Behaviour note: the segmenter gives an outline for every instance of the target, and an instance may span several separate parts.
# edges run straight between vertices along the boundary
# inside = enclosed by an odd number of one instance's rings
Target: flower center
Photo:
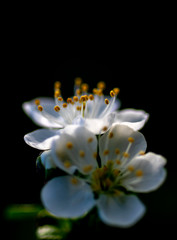
[[[98,168],[92,173],[91,180],[91,187],[93,191],[97,194],[104,193],[106,194],[117,195],[121,194],[121,192],[119,189],[118,176],[119,178],[120,172],[117,168],[114,168],[113,165],[114,165],[113,161],[109,160],[106,165],[100,168]]]
[[[53,113],[58,113],[58,117],[62,117],[67,124],[71,124],[76,117],[81,116],[84,118],[102,118],[106,115],[111,112],[114,106],[116,97],[119,92],[119,88],[115,88],[110,91],[110,99],[104,96],[103,91],[105,88],[105,82],[98,82],[97,87],[92,90],[93,93],[88,93],[89,86],[85,83],[82,83],[82,78],[75,78],[74,93],[75,94],[72,98],[68,98],[64,101],[61,94],[61,84],[59,81],[55,82],[54,87],[54,91],[55,105],[52,109]],[[37,107],[37,108],[45,117],[50,118],[57,123],[56,115],[57,114],[51,115],[45,107],[45,106],[40,105],[40,101],[38,99],[34,101]]]

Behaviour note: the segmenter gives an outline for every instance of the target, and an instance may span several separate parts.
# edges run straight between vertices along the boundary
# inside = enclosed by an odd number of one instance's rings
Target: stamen
[[[58,97],[58,101],[63,101],[63,98],[62,97]]]
[[[82,150],[80,150],[79,155],[81,155],[79,156],[83,158],[84,156],[85,158],[85,152]]]
[[[139,154],[140,155],[144,155],[146,153],[144,151],[140,151]]]
[[[71,142],[67,142],[66,146],[68,149],[72,149],[73,148],[73,144]]]
[[[118,88],[114,88],[113,90],[116,95],[120,92],[120,89]]]
[[[41,113],[43,111],[43,107],[40,105],[38,105],[38,109]]]
[[[117,148],[116,147],[115,152],[117,155],[120,154],[120,150]]]
[[[72,99],[71,98],[67,98],[67,103],[72,103]]]
[[[93,101],[94,99],[94,97],[91,93],[89,96],[89,100]]]
[[[81,90],[84,92],[87,92],[89,88],[89,85],[87,83],[83,83],[81,86]]]
[[[93,142],[93,138],[91,136],[88,140],[88,144],[89,143]]]
[[[105,99],[105,104],[109,105],[107,104],[109,104],[109,100],[107,99]]]
[[[81,106],[77,106],[76,109],[77,111],[81,111]]]
[[[109,154],[109,150],[107,148],[105,151],[104,149],[103,155],[105,156]]]
[[[126,159],[127,158],[130,156],[128,152],[124,152],[123,155]]]
[[[78,179],[76,177],[72,177],[71,182],[71,183],[75,185],[78,184]]]
[[[76,92],[76,93],[79,97],[81,94],[81,89],[77,89]]]
[[[98,154],[96,153],[98,152],[94,152],[93,154],[93,158],[97,159]]]
[[[40,100],[38,99],[35,100],[35,105],[38,105],[36,106],[40,105]]]
[[[64,165],[66,168],[70,168],[71,164],[70,162],[66,160],[64,163]]]
[[[76,86],[80,86],[82,82],[82,78],[78,77],[76,77],[75,80],[75,84]]]
[[[58,112],[60,111],[60,108],[57,104],[54,108],[55,111]]]
[[[121,163],[122,162],[118,159],[117,158],[116,162],[119,166]]]
[[[86,173],[90,172],[93,168],[93,166],[92,165],[88,165],[83,167],[83,171]]]
[[[113,138],[114,135],[113,132],[110,132],[108,136],[110,139]]]
[[[60,81],[56,81],[54,84],[54,89],[59,89],[61,86],[61,82]]]
[[[129,136],[128,140],[131,144],[132,143],[134,142],[134,138],[130,137]]]
[[[137,170],[135,174],[136,174],[137,177],[139,177],[143,176],[143,172],[140,168],[139,170]]]
[[[56,91],[55,89],[54,97],[57,98],[59,97],[61,93],[59,89],[57,89]]]
[[[107,131],[108,129],[107,125],[106,127],[105,125],[102,129],[102,131]]]
[[[98,81],[97,87],[98,89],[102,89],[102,90],[106,88],[106,86],[105,82],[101,81],[99,83]]]
[[[113,97],[115,96],[115,94],[113,90],[110,91],[110,96]]]
[[[74,102],[78,102],[78,100],[79,100],[77,96],[74,96],[73,98]]]
[[[134,166],[130,165],[129,164],[128,169],[131,173],[132,172],[134,171]]]
[[[63,108],[66,108],[67,107],[67,103],[63,103]]]

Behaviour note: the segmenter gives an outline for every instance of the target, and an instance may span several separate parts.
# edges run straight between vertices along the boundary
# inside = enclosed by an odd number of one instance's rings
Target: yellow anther
[[[113,160],[108,160],[107,163],[107,167],[111,167],[114,163]]]
[[[66,168],[70,168],[71,164],[70,162],[66,160],[64,163],[64,165]]]
[[[35,103],[37,106],[40,105],[40,100],[36,99],[35,102]]]
[[[96,95],[98,91],[98,89],[94,88],[93,89],[92,91],[94,92],[92,93]]]
[[[110,187],[112,184],[113,182],[109,179],[111,178],[106,178],[104,182],[104,183],[106,187]]]
[[[57,98],[59,97],[61,93],[59,89],[57,89],[56,91],[55,89],[54,97]]]
[[[102,131],[107,131],[108,129],[107,125],[106,127],[105,125],[102,129]]]
[[[81,111],[81,106],[77,106],[76,109],[77,111]]]
[[[91,137],[89,138],[88,139],[88,143],[89,143],[93,142],[93,138]]]
[[[76,93],[79,97],[81,94],[81,89],[77,89],[76,92]]]
[[[85,96],[85,100],[88,101],[89,99],[89,98],[86,94]]]
[[[110,132],[108,136],[109,138],[113,138],[114,135],[113,132]]]
[[[109,154],[109,150],[107,148],[105,151],[104,149],[103,155],[105,155],[105,156]]]
[[[43,111],[43,107],[40,105],[38,105],[38,109],[41,113]]]
[[[97,87],[98,89],[102,89],[102,90],[106,88],[106,86],[105,82],[101,81],[99,83],[98,81]]]
[[[110,96],[113,97],[115,96],[115,94],[113,90],[110,91]]]
[[[116,95],[120,92],[120,89],[118,88],[114,88],[113,90]]]
[[[63,108],[66,108],[67,107],[67,103],[63,103]]]
[[[60,111],[60,108],[57,104],[54,108],[55,111],[58,112]]]
[[[80,97],[80,102],[85,102],[86,100],[85,95]]]
[[[75,85],[80,86],[82,82],[82,78],[78,77],[76,77],[75,80]]]
[[[80,150],[79,153],[80,157],[83,157],[81,158],[85,157],[85,152],[82,150]]]
[[[105,99],[105,104],[109,105],[107,104],[109,104],[109,100],[107,99]]]
[[[134,166],[130,165],[129,164],[128,169],[130,172],[134,171]]]
[[[74,102],[78,102],[79,98],[78,100],[78,96],[74,96],[73,98]]]
[[[62,97],[58,97],[58,101],[63,101],[63,98]]]
[[[126,159],[127,158],[130,156],[129,153],[125,152],[124,151],[123,155]]]
[[[68,149],[72,149],[73,148],[73,144],[71,142],[67,142],[66,146]]]
[[[114,176],[117,177],[119,175],[120,171],[119,169],[114,169],[113,172]]]
[[[93,154],[93,158],[97,159],[98,154],[96,153],[98,152],[94,152]]]
[[[97,95],[100,96],[104,95],[103,94],[103,90],[102,89],[98,89],[97,91]]]
[[[139,154],[140,155],[144,155],[146,153],[144,151],[140,151]]]
[[[67,103],[72,103],[72,99],[71,98],[67,98]]]
[[[61,86],[61,82],[60,81],[56,81],[54,84],[54,89],[59,89]]]
[[[94,97],[91,93],[89,96],[89,100],[93,101],[94,99]]]
[[[130,137],[129,136],[128,140],[131,144],[132,143],[134,142],[134,138]]]
[[[143,172],[140,168],[139,170],[137,170],[135,174],[136,174],[137,177],[139,177],[143,176]]]
[[[83,167],[83,171],[86,173],[90,172],[93,168],[93,166],[92,165],[88,165]]]
[[[121,164],[121,162],[118,158],[115,162],[119,165]]]
[[[78,179],[76,177],[72,177],[71,179],[71,183],[75,185],[78,184]]]
[[[117,155],[120,154],[120,150],[117,148],[116,147],[115,152]]]
[[[87,92],[89,88],[89,85],[87,83],[83,83],[81,86],[81,90],[84,92]]]

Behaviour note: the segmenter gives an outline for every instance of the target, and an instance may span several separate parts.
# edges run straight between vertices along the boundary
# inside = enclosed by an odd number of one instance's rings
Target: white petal
[[[98,204],[99,215],[102,221],[107,224],[112,226],[121,227],[129,227],[133,225],[142,217],[145,212],[145,207],[137,197],[133,195],[125,195],[113,197],[105,195],[101,195],[99,200],[98,201],[97,206]]]
[[[134,129],[134,130],[138,130],[142,128],[148,119],[149,118],[149,114],[141,110],[129,109],[124,109],[126,110],[119,111],[116,116],[114,121],[117,122],[121,123],[130,127]]]
[[[38,125],[43,127],[56,128],[62,128],[64,123],[61,121],[63,121],[61,117],[54,111],[54,107],[55,105],[54,99],[50,98],[38,98],[40,101],[40,106],[41,104],[50,117],[52,118],[44,116],[41,112],[37,110],[37,106],[35,104],[35,99],[32,100],[28,102],[23,103],[22,107],[25,113]],[[60,124],[59,123],[60,121],[63,124]],[[54,119],[55,121],[52,120]]]
[[[97,140],[94,134],[87,129],[82,126],[73,125],[69,125],[71,126],[68,126],[63,130],[59,140],[53,142],[52,151],[54,161],[57,166],[63,170],[71,174],[73,174],[76,169],[78,169],[81,173],[86,174],[90,174],[97,166],[96,156],[97,150]]]
[[[60,130],[54,130],[44,129],[41,129],[34,131],[25,135],[24,138],[25,142],[30,146],[34,148],[36,148],[40,150],[47,150],[51,148],[51,144],[53,140],[58,138],[60,134]]]
[[[147,146],[146,141],[143,135],[139,132],[132,129],[125,125],[117,124],[113,124],[111,128],[105,134],[101,136],[99,143],[100,148],[100,155],[102,163],[102,165],[106,164],[107,160],[115,160],[119,159],[120,162],[121,160],[123,165],[125,161],[127,162],[129,161],[136,155],[141,151],[145,151]],[[125,159],[123,155],[126,151],[127,152],[129,156],[129,157]],[[131,143],[127,140],[130,138],[134,139],[134,143]],[[109,150],[109,153],[105,155],[105,150]],[[120,151],[117,155],[116,150]]]
[[[63,176],[61,177],[54,178],[47,183],[43,188],[41,194],[41,198],[44,205],[47,210],[53,214],[58,217],[65,218],[74,218],[82,216],[90,210],[95,204],[95,202],[92,191],[88,184],[85,183],[85,182],[75,178],[73,182],[73,177],[69,176]]]
[[[51,155],[51,151],[49,149],[48,151],[44,151],[40,156],[41,157],[41,161],[43,165],[45,168],[46,169],[56,168],[56,164],[55,166],[53,159]]]
[[[160,155],[159,155],[152,153],[148,153],[142,156],[139,156],[133,159],[132,160],[129,164],[129,165],[133,166],[134,170],[128,174],[127,174],[123,177],[121,181],[123,186],[129,190],[131,191],[140,192],[148,192],[154,190],[156,190],[164,181],[166,177],[166,172],[164,168],[163,168],[166,162],[166,159]],[[141,172],[142,170],[142,176],[136,176],[136,172],[140,170]]]

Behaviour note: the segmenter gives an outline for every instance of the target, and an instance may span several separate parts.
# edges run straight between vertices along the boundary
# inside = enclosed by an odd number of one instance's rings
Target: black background
[[[168,174],[167,179],[163,186],[153,193],[139,195],[147,208],[147,212],[143,219],[135,226],[127,230],[111,229],[105,229],[110,233],[124,236],[134,234],[139,236],[140,230],[148,231],[146,235],[170,233],[175,230],[177,209],[176,178],[176,150],[175,146],[176,140],[176,110],[175,82],[176,78],[174,74],[173,48],[170,44],[174,37],[169,35],[167,39],[163,37],[170,32],[157,32],[155,27],[149,36],[146,31],[139,35],[133,31],[126,37],[116,42],[114,36],[110,37],[109,42],[103,41],[102,37],[95,39],[95,35],[89,36],[74,32],[65,39],[62,33],[58,39],[50,33],[46,33],[44,27],[38,34],[39,26],[33,31],[24,25],[19,28],[12,23],[11,28],[3,46],[4,51],[2,68],[3,72],[1,91],[2,101],[2,140],[3,144],[1,158],[2,165],[1,170],[1,188],[3,193],[1,197],[2,202],[1,207],[2,213],[9,204],[18,203],[40,203],[40,191],[42,184],[36,172],[35,160],[40,151],[27,146],[22,138],[25,134],[39,128],[25,115],[21,107],[23,102],[41,96],[53,97],[53,85],[56,80],[62,81],[62,93],[65,98],[73,95],[73,88],[74,78],[78,76],[90,85],[91,90],[100,81],[105,81],[107,86],[107,92],[114,87],[120,87],[119,98],[121,102],[121,109],[128,108],[142,109],[150,114],[149,120],[141,132],[145,135],[148,146],[148,150],[162,155],[168,159],[166,167]],[[83,42],[83,38],[88,40]]]

